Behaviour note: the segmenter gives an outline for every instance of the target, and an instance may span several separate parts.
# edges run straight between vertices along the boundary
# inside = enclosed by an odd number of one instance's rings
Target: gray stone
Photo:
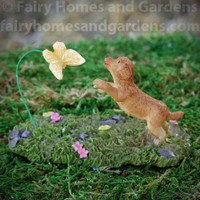
[[[11,138],[11,140],[15,138],[19,137],[19,130],[14,130],[10,133],[9,138],[10,140]]]
[[[19,141],[23,139],[28,137],[31,133],[32,132],[27,130],[23,131],[20,129],[18,130],[14,130],[10,133],[9,138],[9,146],[11,147],[15,147],[18,142]]]
[[[18,142],[19,140],[20,142],[20,138],[19,137],[15,137],[17,138],[13,138],[12,140],[9,140],[9,146],[11,147],[15,147]]]
[[[79,134],[77,138],[78,139],[82,139],[83,140],[87,137],[89,136],[86,134]]]
[[[111,125],[116,124],[116,121],[114,120],[102,120],[101,123],[101,125]]]
[[[32,132],[27,130],[23,132],[21,136],[23,138],[27,138],[31,133]]]
[[[162,149],[157,152],[162,156],[166,157],[167,158],[172,158],[176,157],[173,151],[169,149]]]
[[[112,119],[116,121],[117,123],[126,119],[125,117],[118,115],[114,115],[113,114]]]

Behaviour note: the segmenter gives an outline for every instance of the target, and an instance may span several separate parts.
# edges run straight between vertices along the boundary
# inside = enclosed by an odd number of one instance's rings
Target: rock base
[[[70,164],[81,164],[90,167],[102,167],[117,168],[123,165],[129,164],[138,166],[143,165],[150,165],[160,167],[176,166],[185,156],[190,144],[189,136],[176,125],[170,124],[169,133],[167,136],[166,142],[156,145],[154,141],[156,138],[150,135],[146,130],[146,123],[130,117],[126,118],[118,115],[104,115],[102,116],[94,114],[96,115],[85,115],[79,116],[71,115],[63,116],[62,120],[56,123],[51,123],[50,118],[51,117],[35,116],[34,119],[36,127],[32,126],[29,120],[16,126],[9,137],[9,143],[11,151],[27,158],[32,162],[43,163],[52,162],[50,163],[67,164],[67,156],[69,156]],[[89,153],[88,156],[84,158],[80,158],[79,155],[72,146],[78,140]],[[108,125],[112,127],[108,130],[97,130],[102,125]]]

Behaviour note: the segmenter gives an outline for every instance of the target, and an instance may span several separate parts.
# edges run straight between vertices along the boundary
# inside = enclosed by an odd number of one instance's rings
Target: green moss
[[[190,143],[188,135],[182,132],[180,136],[174,136],[180,131],[175,129],[174,128],[172,135],[168,135],[166,142],[158,146],[153,145],[153,141],[150,141],[147,136],[141,134],[142,131],[145,131],[146,127],[145,123],[130,117],[126,120],[112,125],[111,129],[102,131],[98,130],[102,120],[108,119],[112,119],[112,116],[108,115],[98,116],[100,115],[83,115],[79,116],[71,115],[66,115],[60,122],[54,123],[49,122],[51,117],[47,118],[40,116],[35,116],[34,119],[36,126],[34,129],[29,121],[20,124],[13,129],[32,130],[32,135],[25,139],[20,141],[15,147],[11,147],[11,151],[28,158],[31,162],[44,163],[67,164],[67,157],[68,155],[72,164],[81,164],[88,167],[104,167],[115,168],[130,164],[138,166],[141,165],[149,165],[161,167],[167,167],[176,165],[179,161],[185,157]],[[78,140],[82,143],[85,149],[89,150],[89,157],[80,160],[78,153],[71,146]],[[175,157],[169,158],[159,154],[159,149],[170,150],[175,154]],[[89,136],[82,140],[77,138],[81,134],[86,134]]]

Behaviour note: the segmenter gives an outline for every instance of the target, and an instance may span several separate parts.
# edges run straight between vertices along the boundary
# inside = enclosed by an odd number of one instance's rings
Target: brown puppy
[[[120,57],[116,59],[112,59],[111,57],[107,56],[105,60],[104,66],[109,70],[113,78],[114,82],[108,82],[98,79],[94,80],[94,88],[99,89],[99,92],[105,92],[111,96],[126,113],[134,117],[147,122],[147,126],[151,133],[159,138],[160,141],[165,141],[166,133],[162,126],[163,124],[168,130],[168,123],[165,121],[169,119],[171,120],[175,120],[180,118],[185,114],[181,111],[175,112],[170,112],[166,104],[162,102],[151,97],[143,92],[135,85],[133,80],[134,66],[132,62],[126,57]]]

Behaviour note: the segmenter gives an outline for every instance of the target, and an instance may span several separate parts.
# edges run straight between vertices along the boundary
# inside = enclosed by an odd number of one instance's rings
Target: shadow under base
[[[139,120],[129,117],[126,120],[124,117],[117,115],[113,116],[109,115],[104,115],[102,116],[94,114],[95,115],[83,115],[79,116],[71,115],[64,116],[61,121],[55,123],[51,123],[50,118],[39,116],[34,116],[36,127],[33,127],[29,120],[16,126],[10,135],[9,140],[10,150],[29,159],[30,161],[40,163],[46,163],[48,162],[60,164],[67,164],[67,156],[69,156],[70,162],[72,164],[76,163],[90,167],[102,167],[117,168],[123,165],[129,164],[138,166],[143,165],[148,165],[160,167],[176,166],[180,160],[184,158],[190,145],[189,136],[181,130],[178,126],[171,124],[169,130],[171,134],[167,135],[166,142],[157,146],[152,143],[155,138],[149,137],[149,133],[145,133],[146,127],[146,123],[142,122]],[[80,158],[79,155],[72,146],[78,140],[89,153],[88,156],[84,158]],[[108,124],[112,127],[108,130],[101,131],[97,129],[103,124]]]

